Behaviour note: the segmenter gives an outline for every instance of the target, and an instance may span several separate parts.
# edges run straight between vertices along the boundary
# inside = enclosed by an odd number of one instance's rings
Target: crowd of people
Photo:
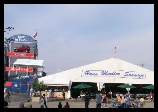
[[[107,107],[107,103],[109,103],[111,101],[113,107],[124,108],[132,108],[130,107],[138,108],[140,105],[140,107],[144,107],[145,103],[144,102],[144,98],[139,98],[137,95],[133,101],[131,101],[130,94],[123,95],[123,96],[118,94],[116,100],[113,100],[112,93],[111,89],[108,93],[104,92],[101,93],[101,91],[98,91],[97,90],[95,99],[96,103],[96,108],[109,108]],[[10,91],[5,88],[4,91],[4,108],[7,108],[9,102],[10,103],[11,103],[10,98]],[[48,108],[47,105],[47,96],[48,95],[44,94],[40,97],[39,102],[40,106],[38,107],[43,108]],[[32,103],[30,99],[28,99],[25,105],[23,101],[22,100],[19,104],[19,108],[32,108]],[[89,92],[85,92],[84,103],[85,101],[85,108],[89,108],[89,106],[91,99],[90,94]],[[61,102],[60,101],[57,108],[70,108],[70,106],[68,102],[67,102],[63,107]],[[150,101],[153,101],[154,94],[152,93],[150,93],[148,97]],[[65,91],[62,91],[62,94],[65,101]],[[32,96],[32,90],[30,93],[30,96]]]
[[[122,108],[132,108],[130,107],[136,108],[141,107],[143,108],[145,104],[144,102],[144,98],[143,97],[139,98],[137,95],[132,101],[130,95],[131,94],[126,94],[122,96],[118,94],[116,100],[113,100],[112,95],[112,91],[110,90],[108,94],[108,96],[106,92],[102,93],[100,92],[102,91],[98,91],[96,94],[96,99],[95,97],[96,104],[96,108],[109,108],[107,107],[107,103],[109,103],[111,101],[113,107]],[[85,103],[85,108],[89,108],[88,105],[89,107],[89,103],[91,99],[89,96],[89,93],[87,92],[86,91],[84,99]],[[153,98],[153,94],[151,92],[149,95],[149,99]]]

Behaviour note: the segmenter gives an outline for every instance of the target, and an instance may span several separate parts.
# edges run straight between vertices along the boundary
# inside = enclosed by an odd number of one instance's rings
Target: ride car
[[[14,48],[14,52],[28,52],[26,53],[30,52],[30,47],[26,45],[21,45],[23,46],[17,47]]]

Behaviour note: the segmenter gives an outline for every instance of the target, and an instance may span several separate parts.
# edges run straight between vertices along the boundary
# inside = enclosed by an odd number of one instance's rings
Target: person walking
[[[43,94],[44,104],[45,107],[48,108],[46,103],[47,101],[46,102],[46,98],[45,94]]]
[[[125,106],[126,104],[125,108],[130,108],[131,107],[130,100],[130,99],[129,95],[126,95],[125,102]]]
[[[46,92],[45,97],[46,102],[48,102],[48,94]]]
[[[153,103],[154,101],[154,92],[153,94]]]
[[[4,93],[6,93],[7,89],[8,88],[4,88]]]
[[[122,100],[122,96],[119,96],[118,101],[118,108],[122,108],[122,102],[121,104]]]
[[[138,95],[134,101],[135,105],[134,104],[134,108],[138,108],[139,103],[138,100],[139,102]]]
[[[102,96],[99,90],[96,95],[96,108],[101,108],[102,98]]]
[[[89,105],[90,97],[87,91],[85,94],[84,100],[85,102],[85,108],[89,108]]]
[[[52,97],[52,89],[50,89],[49,92],[49,98]]]
[[[144,98],[142,98],[144,97],[140,98],[140,107],[143,108],[145,104],[144,102]]]
[[[27,91],[27,96],[29,99],[30,95],[30,86],[28,86]]]
[[[117,100],[113,101],[112,106],[115,107],[113,106],[117,106],[121,103],[121,99],[120,95],[117,95]]]
[[[58,108],[62,108],[62,106],[61,102],[59,102],[58,107]]]
[[[64,88],[62,92],[63,98],[65,101],[65,92]]]
[[[40,98],[39,104],[40,102],[40,108],[44,108],[44,99],[42,95]]]
[[[33,92],[33,88],[31,86],[30,91],[30,99],[32,96]]]
[[[6,101],[10,103],[11,103],[10,98],[10,94],[9,90],[6,90]]]
[[[149,101],[152,101],[152,95],[153,97],[152,92],[150,92],[149,97]]]
[[[112,100],[112,91],[111,90],[109,91],[110,97]]]
[[[121,104],[121,108],[124,108],[125,104],[124,96],[122,96]]]
[[[102,103],[103,101],[103,107],[106,108],[107,108],[107,100],[108,98],[106,94],[104,94],[103,99]]]

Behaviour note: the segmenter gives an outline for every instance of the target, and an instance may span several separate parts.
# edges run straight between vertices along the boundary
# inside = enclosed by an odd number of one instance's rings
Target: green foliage
[[[46,90],[46,86],[42,83],[44,82],[40,82],[39,83],[38,78],[36,78],[33,83],[33,89],[36,91],[42,91]]]

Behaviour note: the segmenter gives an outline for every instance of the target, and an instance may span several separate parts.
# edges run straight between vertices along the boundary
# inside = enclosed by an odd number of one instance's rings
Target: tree
[[[37,91],[41,91],[40,92],[45,90],[46,88],[46,86],[42,83],[44,82],[39,82],[37,77],[36,80],[35,78],[32,86],[33,88],[37,93]]]

